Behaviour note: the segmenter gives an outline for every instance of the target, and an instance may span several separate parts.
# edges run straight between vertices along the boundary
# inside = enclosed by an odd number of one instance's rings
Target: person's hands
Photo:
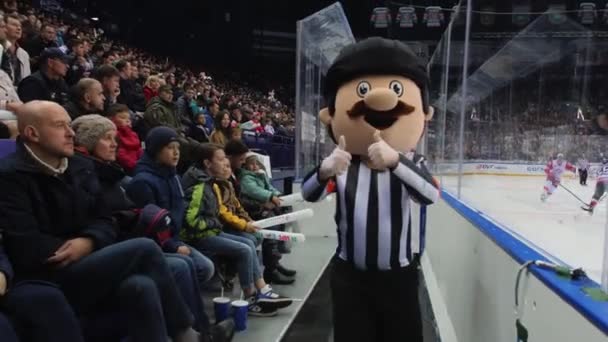
[[[2,272],[0,272],[0,297],[4,296],[6,294],[7,290],[7,280],[5,274]]]
[[[279,197],[275,196],[274,195],[271,199],[272,205],[273,203],[276,207],[280,207],[282,202],[282,201]]]
[[[253,221],[249,221],[246,226],[245,231],[249,233],[253,233],[257,232],[260,228],[256,226],[254,222]]]
[[[191,251],[189,247],[183,245],[178,247],[177,252],[179,254],[187,256],[191,254]]]
[[[381,136],[381,133],[378,129],[374,134],[374,143],[368,147],[368,156],[373,167],[377,169],[383,170],[387,168],[392,168],[396,167],[399,161],[399,153],[386,143]]]
[[[93,251],[94,245],[93,240],[89,238],[82,237],[68,240],[55,252],[53,256],[47,259],[47,262],[55,264],[58,268],[62,268],[67,266],[72,263],[75,262],[88,255]]]
[[[319,171],[319,178],[322,180],[326,180],[334,176],[343,174],[349,168],[352,157],[350,153],[345,150],[346,144],[344,136],[340,136],[338,145],[329,156],[322,161]]]

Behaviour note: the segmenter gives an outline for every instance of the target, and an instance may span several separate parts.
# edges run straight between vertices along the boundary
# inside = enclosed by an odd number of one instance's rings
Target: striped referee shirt
[[[335,219],[337,226],[338,244],[336,255],[361,270],[385,270],[398,269],[408,266],[416,254],[421,254],[421,239],[419,227],[412,227],[410,215],[410,198],[423,205],[433,204],[439,197],[438,187],[423,163],[424,159],[421,155],[410,155],[411,159],[401,154],[398,166],[391,170],[380,171],[371,169],[357,155],[353,157],[347,172],[333,179],[336,183],[337,199]],[[302,194],[304,199],[311,202],[319,201],[327,195],[327,182],[320,181],[317,168],[307,175],[302,184]]]

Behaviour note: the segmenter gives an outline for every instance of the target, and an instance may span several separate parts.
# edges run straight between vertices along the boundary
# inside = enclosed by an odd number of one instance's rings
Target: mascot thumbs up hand
[[[342,134],[339,139],[339,143],[338,145],[329,156],[322,161],[319,171],[319,176],[322,180],[326,180],[334,176],[343,174],[348,168],[350,164],[352,157],[350,153],[346,151],[346,143],[345,138]]]
[[[392,169],[396,167],[399,161],[399,153],[384,141],[379,130],[376,130],[373,136],[374,142],[368,149],[368,157],[371,163],[371,166],[376,169],[383,170],[387,168],[391,168]]]

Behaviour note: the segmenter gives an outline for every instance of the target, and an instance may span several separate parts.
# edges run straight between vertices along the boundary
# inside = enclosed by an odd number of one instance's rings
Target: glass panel
[[[463,83],[464,48],[466,16],[466,9],[461,6],[455,6],[450,15],[451,21],[430,60],[428,68],[431,79],[431,103],[435,110],[434,118],[430,123],[426,137],[427,143],[427,152],[429,160],[436,161],[432,165],[434,174],[439,178],[443,188],[455,194],[458,192],[458,175],[461,167],[459,149],[459,142],[460,106],[456,97]]]
[[[317,165],[322,157],[330,154],[334,146],[318,117],[319,111],[322,105],[321,88],[321,79],[342,48],[347,45],[355,42],[349,25],[340,3],[336,3],[304,19],[297,22],[297,36],[296,97],[296,177],[300,178]]]
[[[434,162],[434,172],[439,175],[444,188],[492,217],[547,253],[556,257],[554,261],[584,268],[592,279],[600,282],[602,278],[602,258],[605,252],[604,239],[608,204],[601,203],[602,171],[608,152],[608,87],[606,81],[608,70],[608,25],[597,17],[582,14],[565,2],[554,1],[550,7],[543,7],[535,2],[522,0],[513,2],[511,13],[498,15],[481,1],[472,1],[469,36],[465,33],[466,16],[462,8],[452,21],[431,59],[429,66],[434,88],[433,101],[436,111],[434,122],[429,128],[427,153]],[[587,165],[588,181],[581,183],[578,172]],[[592,215],[582,209],[594,204],[600,200]],[[459,129],[462,121],[465,126],[461,136]]]

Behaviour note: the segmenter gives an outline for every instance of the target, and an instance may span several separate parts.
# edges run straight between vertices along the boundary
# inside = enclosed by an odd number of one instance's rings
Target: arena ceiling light
[[[90,19],[93,21],[97,21],[100,19],[97,17],[91,17]]]

